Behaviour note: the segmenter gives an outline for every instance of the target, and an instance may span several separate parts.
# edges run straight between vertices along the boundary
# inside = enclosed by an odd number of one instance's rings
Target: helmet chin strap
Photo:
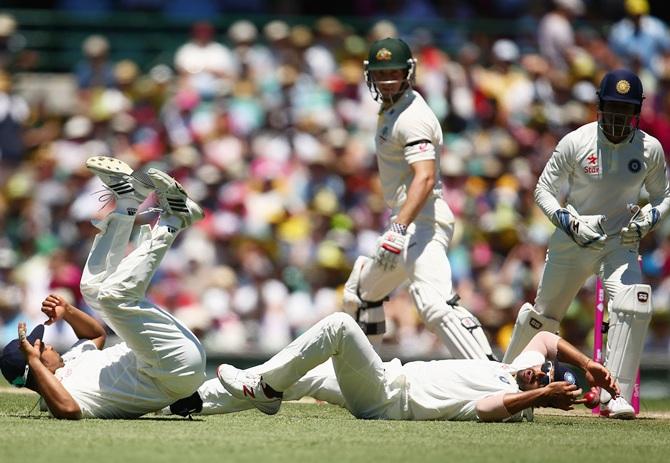
[[[416,59],[410,59],[408,62],[407,72],[405,78],[400,80],[390,80],[377,82],[372,78],[371,71],[367,69],[368,63],[367,61],[364,62],[365,68],[364,73],[364,77],[369,90],[374,100],[382,103],[385,105],[391,105],[398,101],[400,98],[407,90],[412,88],[416,63]],[[397,82],[401,82],[403,83],[399,91],[390,96],[386,97],[381,93],[378,87],[378,84],[386,84],[395,83]]]
[[[402,96],[405,92],[411,88],[411,86],[408,81],[405,81],[399,91],[385,98],[379,91],[380,98],[383,104],[391,106],[397,102]]]

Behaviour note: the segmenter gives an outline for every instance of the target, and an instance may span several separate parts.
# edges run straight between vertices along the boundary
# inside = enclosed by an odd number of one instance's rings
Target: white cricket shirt
[[[572,205],[580,215],[605,215],[608,219],[602,226],[608,235],[617,235],[632,217],[626,205],[638,203],[642,186],[648,191],[651,205],[657,207],[662,219],[666,216],[670,205],[670,192],[663,149],[657,139],[641,130],[637,130],[626,140],[617,144],[611,143],[600,130],[597,122],[591,122],[569,133],[559,142],[540,176],[535,192],[536,203],[550,219],[561,206],[557,199],[561,188],[568,182],[568,191],[566,203]]]
[[[65,365],[56,371],[55,375],[78,404],[84,418],[134,418],[162,408],[176,400],[160,389],[152,379],[138,369],[136,356],[124,342],[99,351],[91,340],[81,340],[62,356]]]
[[[513,369],[508,365],[487,360],[442,360],[426,362],[411,362],[402,367],[405,375],[410,419],[417,420],[477,420],[476,405],[479,400],[496,393],[517,393],[519,389],[515,379],[512,375]]]
[[[435,160],[435,185],[432,194],[415,220],[437,220],[444,223],[453,223],[453,215],[442,198],[442,185],[440,177],[439,160],[443,138],[440,124],[436,117],[420,94],[412,89],[404,93],[394,105],[379,114],[375,141],[379,173],[385,201],[392,211],[394,217],[407,199],[407,191],[414,176],[413,170],[410,165],[418,161]]]

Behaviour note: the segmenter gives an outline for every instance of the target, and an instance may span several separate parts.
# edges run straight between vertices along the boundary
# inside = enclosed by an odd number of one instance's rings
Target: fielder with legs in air
[[[613,418],[629,419],[635,416],[630,404],[645,337],[653,311],[651,286],[643,284],[638,259],[639,241],[667,215],[670,204],[670,192],[663,149],[658,140],[638,128],[643,96],[642,84],[638,76],[627,70],[621,69],[608,72],[602,80],[598,92],[598,121],[587,124],[566,135],[558,144],[540,176],[535,192],[536,203],[557,227],[549,242],[545,266],[534,305],[525,303],[519,311],[513,333],[503,361],[514,359],[538,331],[558,332],[560,323],[573,299],[588,277],[596,273],[602,280],[608,301],[609,325],[605,364],[621,386],[621,395],[613,398],[604,390],[601,395],[602,413]],[[569,186],[565,206],[559,203],[559,192],[567,182]],[[643,188],[649,194],[649,203],[640,209],[638,204]]]
[[[145,299],[146,290],[162,259],[180,231],[203,217],[202,210],[186,194],[179,184],[168,175],[156,169],[149,169],[146,173],[134,171],[122,161],[106,157],[92,157],[87,162],[86,166],[99,177],[116,199],[116,210],[95,225],[100,230],[96,236],[82,276],[81,289],[87,304],[98,313],[124,342],[104,349],[105,330],[97,320],[72,306],[56,295],[47,296],[41,309],[49,318],[48,324],[62,319],[71,325],[80,340],[63,356],[41,341],[44,329],[41,324],[25,337],[25,324],[19,326],[19,338],[5,346],[0,361],[1,372],[10,383],[19,387],[25,386],[39,393],[51,414],[57,418],[134,418],[160,409],[181,398],[191,395],[205,380],[205,351],[195,335],[171,315]],[[155,191],[162,211],[159,223],[152,228],[148,225],[141,226],[135,250],[126,255],[137,209],[151,191]]]
[[[409,281],[409,291],[424,323],[447,347],[454,358],[493,358],[491,348],[479,321],[467,310],[458,304],[458,298],[453,290],[450,265],[446,254],[453,234],[454,220],[452,212],[442,197],[439,163],[442,143],[442,130],[436,117],[420,94],[412,89],[416,64],[409,47],[404,41],[396,38],[387,38],[375,42],[371,45],[365,67],[366,82],[374,98],[381,103],[375,141],[379,173],[385,201],[391,211],[391,224],[378,241],[378,248],[375,257],[360,256],[355,263],[344,289],[344,311],[353,316],[374,345],[379,344],[385,331],[383,302],[391,292],[403,283]]]

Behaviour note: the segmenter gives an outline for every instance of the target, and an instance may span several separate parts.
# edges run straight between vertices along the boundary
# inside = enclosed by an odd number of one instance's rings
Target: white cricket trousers
[[[327,361],[308,372],[295,383],[283,392],[283,401],[289,401],[298,400],[304,397],[309,397],[345,408],[345,403],[333,369],[332,362]],[[255,408],[253,404],[247,399],[237,399],[224,388],[217,377],[204,382],[197,391],[203,402],[202,415],[223,414],[232,413]],[[250,368],[248,371],[261,374],[263,370],[263,365]]]
[[[384,364],[354,319],[345,313],[334,313],[323,319],[308,330],[254,372],[262,374],[264,381],[274,389],[281,391],[286,391],[308,372],[331,358],[336,376],[346,408],[357,418],[372,419],[402,419],[401,407],[406,400],[403,376],[387,371]]]
[[[552,236],[548,245],[546,262],[535,300],[535,308],[540,314],[561,322],[572,301],[588,277],[595,274],[601,277],[608,300],[613,300],[614,296],[626,285],[639,284],[641,280],[641,273],[637,257],[637,247],[627,247],[620,244],[618,235],[608,239],[604,249],[600,251],[580,247],[575,243],[562,231],[557,229]]]
[[[190,395],[205,381],[205,351],[193,333],[167,312],[144,299],[147,288],[158,266],[177,234],[169,231],[166,226],[156,226],[152,229],[147,225],[141,226],[136,249],[124,257],[133,227],[134,216],[113,213],[96,225],[100,231],[95,238],[81,281],[81,289],[85,300],[123,340],[137,357],[138,373],[150,377],[159,389],[176,400]]]

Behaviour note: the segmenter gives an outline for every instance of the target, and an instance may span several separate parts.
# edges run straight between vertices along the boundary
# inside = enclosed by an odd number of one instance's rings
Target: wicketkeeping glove
[[[403,252],[406,242],[406,227],[402,225],[393,223],[390,228],[381,237],[379,241],[379,246],[375,256],[375,261],[386,271],[394,270],[397,265],[398,260]]]
[[[649,204],[640,209],[639,206],[630,207],[634,214],[628,224],[621,229],[620,236],[620,242],[624,245],[633,245],[637,243],[650,231],[654,228],[660,219],[660,212]]]
[[[557,210],[553,217],[553,221],[555,225],[563,230],[575,243],[582,247],[586,247],[596,250],[603,250],[607,236],[602,227],[602,222],[607,221],[604,215],[579,215],[571,205],[567,205],[566,208]]]

